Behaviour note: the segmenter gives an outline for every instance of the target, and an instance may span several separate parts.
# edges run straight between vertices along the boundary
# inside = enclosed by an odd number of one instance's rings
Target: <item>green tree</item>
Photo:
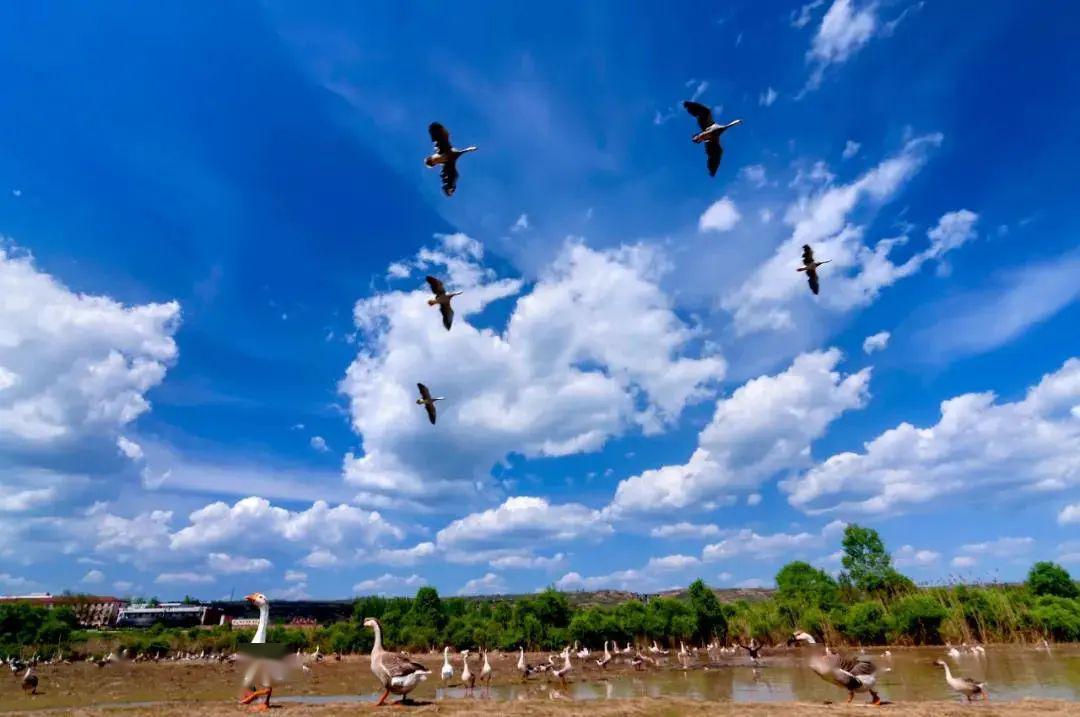
[[[889,627],[886,611],[881,603],[877,601],[863,601],[850,606],[841,616],[839,621],[840,629],[844,634],[862,645],[883,644]]]
[[[877,531],[854,524],[849,524],[845,529],[842,541],[844,555],[842,561],[846,576],[858,591],[874,596],[883,597],[894,597],[914,589],[914,583],[893,568],[891,559]]]
[[[940,644],[941,640],[940,632],[942,623],[948,616],[948,610],[936,599],[930,595],[919,594],[903,597],[890,606],[893,620],[893,628],[898,638],[908,637],[917,644]]]
[[[410,609],[409,618],[410,623],[417,626],[439,630],[445,625],[445,617],[443,613],[441,600],[436,589],[432,587],[421,587],[418,591]]]
[[[698,642],[703,644],[711,641],[716,635],[722,640],[726,640],[727,630],[727,616],[715,593],[699,578],[691,584],[688,591],[690,602],[695,614],[695,628],[693,637]]]
[[[1052,596],[1068,598],[1075,598],[1080,596],[1080,591],[1068,572],[1061,566],[1049,561],[1035,562],[1028,575],[1027,582],[1028,589],[1036,596]]]

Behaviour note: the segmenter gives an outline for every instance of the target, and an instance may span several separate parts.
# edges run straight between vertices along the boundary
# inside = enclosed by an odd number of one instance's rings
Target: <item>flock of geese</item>
[[[478,150],[477,146],[470,146],[460,149],[453,147],[449,131],[440,122],[432,122],[429,126],[429,132],[435,151],[423,160],[429,168],[440,166],[443,192],[449,197],[455,194],[459,175],[456,164],[462,155]],[[706,165],[710,176],[715,176],[723,155],[723,148],[720,142],[721,134],[743,122],[739,118],[725,124],[716,123],[710,108],[700,103],[688,100],[683,102],[683,106],[697,121],[700,131],[692,136],[693,143],[703,144],[706,151]],[[444,328],[448,331],[452,328],[454,313],[450,301],[463,292],[448,292],[440,278],[428,275],[425,279],[434,296],[428,300],[428,306],[438,306]],[[810,289],[817,296],[820,290],[818,268],[832,260],[816,261],[811,245],[803,245],[802,265],[795,270],[806,273]],[[437,422],[436,401],[446,400],[442,397],[432,397],[430,390],[422,383],[417,383],[420,396],[415,403],[424,407],[432,424]]]

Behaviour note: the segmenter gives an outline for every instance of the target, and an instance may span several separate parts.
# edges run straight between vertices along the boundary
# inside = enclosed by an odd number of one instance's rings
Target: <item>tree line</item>
[[[800,560],[783,565],[775,577],[776,589],[764,600],[724,602],[700,579],[691,584],[685,595],[626,601],[612,606],[573,606],[567,595],[552,588],[528,597],[442,598],[433,587],[421,587],[413,598],[369,596],[356,599],[352,619],[309,630],[273,625],[267,639],[287,644],[291,650],[320,648],[325,652],[368,652],[372,645],[372,632],[361,625],[366,616],[380,619],[387,645],[417,651],[450,646],[454,648],[557,650],[574,641],[597,648],[605,641],[704,644],[714,640],[726,643],[754,638],[766,644],[783,643],[798,628],[833,644],[940,644],[944,642],[1080,641],[1080,590],[1064,568],[1048,561],[1034,564],[1023,584],[955,585],[920,587],[898,571],[876,530],[850,524],[843,535],[842,571],[836,576]],[[0,605],[0,653],[37,646],[69,645],[69,649],[85,649],[91,635],[75,629],[74,616],[66,607],[50,611],[23,604]],[[155,627],[93,636],[113,647],[152,654],[174,651],[230,651],[251,638],[251,632],[223,629]]]

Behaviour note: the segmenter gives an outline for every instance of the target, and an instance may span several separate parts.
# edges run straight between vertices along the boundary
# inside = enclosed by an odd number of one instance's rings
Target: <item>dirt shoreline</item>
[[[371,705],[351,703],[312,705],[294,703],[275,707],[270,713],[300,717],[338,717],[376,710],[393,714],[441,715],[505,715],[509,717],[538,717],[548,715],[563,717],[675,717],[681,715],[737,715],[749,717],[774,717],[778,715],[792,715],[796,717],[814,717],[855,715],[878,714],[878,709],[863,704],[755,703],[716,702],[642,697],[628,700],[591,701],[587,704],[535,699],[512,702],[492,702],[481,700],[453,700],[436,702],[405,708],[375,708]],[[983,717],[1013,717],[1021,715],[1046,715],[1051,717],[1080,714],[1080,703],[1052,700],[1026,700],[1018,702],[970,705],[953,701],[940,701],[888,704],[880,708],[881,713],[898,717],[943,717],[979,715]],[[146,708],[128,707],[55,709],[4,713],[8,715],[69,715],[76,717],[187,717],[191,715],[218,717],[248,714],[248,710],[231,703],[169,703]]]

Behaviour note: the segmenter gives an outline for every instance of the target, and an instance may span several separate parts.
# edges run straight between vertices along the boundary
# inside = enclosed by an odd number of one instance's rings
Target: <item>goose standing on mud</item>
[[[413,661],[405,655],[388,652],[383,649],[380,623],[374,618],[365,618],[363,625],[374,630],[374,645],[371,652],[371,671],[385,690],[376,705],[380,707],[391,693],[401,695],[400,704],[408,704],[407,694],[427,678],[430,672],[424,665]]]
[[[725,125],[721,125],[715,122],[711,110],[705,105],[691,101],[684,101],[683,106],[689,113],[697,119],[701,131],[691,138],[694,143],[704,143],[707,156],[707,166],[710,176],[714,176],[720,164],[723,153],[723,149],[720,143],[720,135],[732,127],[742,123],[742,119],[737,119]]]
[[[874,689],[876,682],[876,667],[870,660],[863,658],[851,658],[836,654],[821,654],[812,658],[809,663],[810,668],[824,680],[848,690],[849,694],[848,703],[852,702],[857,692],[869,692],[872,699],[871,704],[878,705],[882,703],[880,697]]]
[[[961,676],[955,677],[952,676],[948,663],[943,660],[936,660],[934,664],[944,668],[946,681],[950,688],[966,696],[968,702],[973,701],[974,695],[981,695],[984,700],[988,700],[988,695],[985,689],[985,682],[977,682],[970,678]]]
[[[806,272],[810,288],[813,294],[817,295],[819,292],[819,282],[817,272],[817,268],[824,264],[828,263],[832,260],[819,261],[815,261],[813,251],[810,245],[804,245],[802,259],[804,265],[795,269],[800,272]]]
[[[608,648],[608,642],[609,641],[605,640],[604,645],[604,653],[602,658],[596,660],[597,665],[602,669],[606,669],[608,664],[610,663],[613,658]]]
[[[447,331],[451,330],[454,314],[451,304],[451,300],[462,293],[461,291],[447,293],[442,281],[435,277],[428,275],[425,278],[434,296],[433,298],[428,300],[428,306],[438,306],[441,314],[444,327]]]
[[[21,686],[24,692],[30,695],[36,695],[39,682],[39,678],[35,672],[34,664],[30,664],[27,669],[22,679]]]
[[[569,650],[564,653],[564,662],[563,667],[555,670],[553,674],[559,679],[561,684],[565,686],[567,675],[572,671],[572,667]]]
[[[437,418],[437,414],[435,402],[445,400],[444,397],[433,397],[428,387],[421,383],[416,384],[420,395],[415,404],[424,406],[431,424],[435,426]]]
[[[452,146],[448,130],[441,124],[433,121],[429,126],[429,133],[435,148],[435,152],[424,160],[426,165],[431,168],[442,164],[441,175],[443,192],[448,198],[454,194],[459,173],[456,168],[457,161],[463,154],[478,150],[475,146],[466,147],[460,150]]]
[[[262,696],[265,700],[254,709],[262,711],[269,710],[273,683],[284,679],[281,663],[264,657],[254,657],[251,665],[245,673],[243,683],[246,693],[239,703],[243,705],[250,704]],[[250,644],[266,644],[269,615],[269,602],[263,593],[251,593],[244,598],[259,609],[259,623]]]
[[[524,656],[524,649],[523,646],[519,648],[519,658],[517,662],[517,668],[519,672],[521,672],[523,681],[527,680],[528,676],[534,672],[535,668],[527,663]]]
[[[444,647],[444,664],[441,671],[441,678],[444,683],[453,678],[453,669],[449,659],[449,646]]]
[[[464,650],[462,653],[463,667],[461,674],[461,678],[466,690],[466,695],[471,694],[474,689],[475,685],[476,676],[471,672],[468,661],[469,655],[469,650]]]
[[[482,651],[483,663],[479,676],[480,682],[486,686],[486,692],[490,695],[491,682],[493,671],[488,659],[488,652]]]

